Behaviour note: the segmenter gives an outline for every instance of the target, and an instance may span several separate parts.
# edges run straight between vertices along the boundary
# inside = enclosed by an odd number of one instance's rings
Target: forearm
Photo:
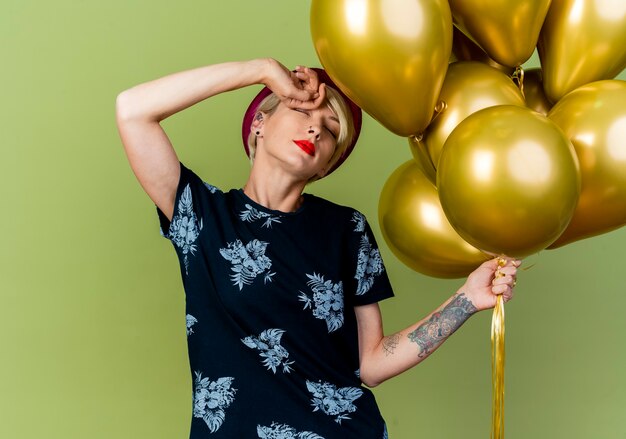
[[[119,116],[124,119],[136,119],[160,121],[203,100],[220,93],[264,82],[269,59],[257,59],[248,61],[220,63],[179,72],[148,82],[133,87],[120,93],[117,100],[117,109]]]
[[[463,293],[459,291],[435,311],[420,321],[397,333],[382,338],[380,342],[364,355],[361,361],[361,376],[367,385],[374,386],[415,366],[430,355],[472,315],[478,311]]]

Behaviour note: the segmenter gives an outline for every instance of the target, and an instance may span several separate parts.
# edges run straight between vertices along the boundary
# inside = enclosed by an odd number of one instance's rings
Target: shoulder
[[[202,177],[193,170],[186,166],[180,161],[181,177],[181,182],[185,181],[193,184],[200,188],[205,189],[208,193],[212,194],[223,195],[222,190],[216,186],[206,182]]]
[[[362,216],[362,214],[352,207],[340,204],[334,202],[316,195],[308,193],[306,194],[314,203],[316,208],[321,210],[330,211],[350,217],[356,213]]]
[[[365,229],[366,219],[365,215],[358,210],[350,206],[339,204],[318,196],[310,194],[308,195],[313,201],[316,211],[320,214],[327,215],[331,215],[335,223],[339,220],[355,231],[362,231]]]

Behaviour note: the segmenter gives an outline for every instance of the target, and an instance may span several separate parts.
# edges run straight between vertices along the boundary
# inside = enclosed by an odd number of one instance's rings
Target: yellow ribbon
[[[523,97],[525,98],[524,85],[524,71],[522,67],[521,66],[517,66],[511,77],[513,80],[517,85]]]
[[[504,439],[504,378],[505,356],[505,346],[504,301],[502,295],[498,295],[496,301],[496,305],[493,313],[491,331],[492,353],[492,422],[491,439]],[[507,262],[501,258],[498,265],[501,267]],[[505,275],[498,270],[496,273],[497,278]]]

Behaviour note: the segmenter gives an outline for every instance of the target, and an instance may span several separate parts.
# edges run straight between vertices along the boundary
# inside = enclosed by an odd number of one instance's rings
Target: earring
[[[260,133],[260,131],[257,130],[256,133],[257,137]]]

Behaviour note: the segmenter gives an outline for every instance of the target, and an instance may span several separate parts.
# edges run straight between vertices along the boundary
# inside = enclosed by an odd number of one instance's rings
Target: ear
[[[251,125],[250,130],[252,134],[257,135],[257,131],[258,132],[260,133],[258,135],[262,136],[263,134],[262,129],[263,131],[264,121],[266,117],[267,117],[265,113],[258,111],[255,115]]]

